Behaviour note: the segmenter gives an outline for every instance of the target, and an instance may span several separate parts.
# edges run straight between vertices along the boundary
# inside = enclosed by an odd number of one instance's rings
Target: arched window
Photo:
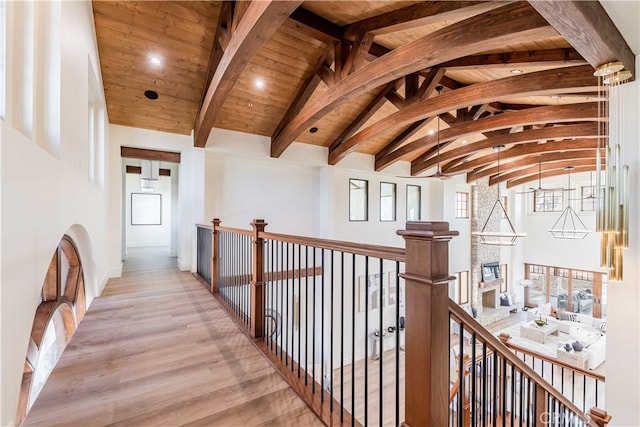
[[[43,284],[40,303],[36,310],[24,367],[22,383],[17,414],[17,424],[21,423],[41,390],[86,311],[85,299],[84,278],[81,261],[76,247],[71,238],[65,234],[53,255]]]

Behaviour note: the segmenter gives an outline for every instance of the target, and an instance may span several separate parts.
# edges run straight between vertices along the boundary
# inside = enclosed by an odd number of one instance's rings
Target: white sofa
[[[560,332],[563,332],[569,334],[571,326],[586,326],[597,329],[603,334],[606,334],[606,320],[596,318],[578,313],[564,312],[568,315],[575,318],[575,320],[559,320],[556,318],[551,316],[550,311],[546,311],[544,306],[527,310],[527,320],[533,320],[541,318],[550,324],[554,324],[558,326]]]
[[[588,369],[594,369],[604,362],[606,357],[606,320],[595,318],[577,313],[572,313],[566,312],[567,317],[572,317],[576,320],[560,320],[546,313],[546,307],[541,307],[528,310],[527,315],[527,320],[533,320],[541,318],[551,324],[557,325],[560,332],[568,334],[571,340],[580,341],[584,347],[583,351],[589,354],[588,363]]]

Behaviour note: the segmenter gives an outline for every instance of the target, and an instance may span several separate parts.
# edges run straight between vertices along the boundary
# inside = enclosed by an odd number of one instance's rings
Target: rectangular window
[[[508,209],[508,203],[507,205],[508,200],[507,196],[501,196],[501,201],[504,208],[504,212],[503,210],[500,214],[502,219],[506,219],[507,218],[507,214],[506,213]]]
[[[458,218],[469,218],[469,193],[465,192],[456,192],[456,196],[455,217]]]
[[[368,181],[356,179],[349,179],[349,221],[368,221]]]
[[[597,201],[596,186],[582,186],[581,189],[581,211],[597,211]],[[601,188],[600,195],[602,197],[604,188]]]
[[[469,271],[464,271],[457,273],[457,281],[459,285],[459,290],[458,295],[459,293],[460,299],[459,304],[465,304],[469,302]]]
[[[563,194],[562,190],[555,190],[551,191],[538,191],[534,192],[534,212],[561,212],[562,210]]]
[[[421,218],[421,187],[417,185],[407,185],[407,221],[419,221]]]
[[[380,221],[396,221],[396,184],[394,183],[380,182]]]
[[[500,286],[500,292],[508,292],[508,287],[507,285],[508,281],[507,272],[508,274],[507,268],[507,264],[501,264],[500,267],[500,277],[502,280],[502,282]]]

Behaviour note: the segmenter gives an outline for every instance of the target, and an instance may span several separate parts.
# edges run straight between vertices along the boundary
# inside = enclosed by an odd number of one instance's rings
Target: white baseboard
[[[191,262],[189,261],[184,261],[178,258],[177,261],[177,265],[179,270],[182,271],[191,271]]]

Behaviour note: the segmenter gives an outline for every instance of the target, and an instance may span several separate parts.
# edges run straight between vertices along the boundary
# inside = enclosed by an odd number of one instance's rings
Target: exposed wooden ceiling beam
[[[148,149],[121,146],[121,157],[148,160],[171,162],[176,163],[180,163],[181,153],[168,151]]]
[[[585,151],[576,151],[560,153],[548,153],[548,156],[544,155],[539,157],[547,157],[547,160],[542,160],[543,164],[538,165],[537,160],[539,156],[532,156],[531,158],[523,159],[522,163],[516,166],[501,171],[500,175],[492,175],[489,180],[490,185],[520,178],[520,177],[537,174],[539,170],[543,172],[556,169],[561,169],[567,166],[588,166],[596,163],[595,150],[587,150]]]
[[[500,177],[507,174],[517,171],[521,169],[535,166],[537,173],[537,168],[547,165],[551,162],[563,160],[578,159],[595,159],[596,155],[596,149],[588,149],[584,150],[576,150],[548,152],[543,152],[523,158],[500,164]],[[469,183],[488,176],[494,180],[498,173],[498,166],[493,166],[488,168],[481,168],[467,174],[467,182]],[[585,140],[589,143],[593,143],[593,141]],[[549,170],[552,166],[547,166]],[[593,147],[596,147],[595,142]]]
[[[597,86],[597,79],[591,75],[591,66],[581,66],[558,69],[546,70],[533,73],[518,75],[476,84],[445,93],[440,96],[409,105],[362,130],[347,140],[331,154],[331,158],[339,160],[343,158],[358,146],[393,128],[405,126],[409,123],[470,105],[481,104],[508,98],[522,96],[551,94],[557,91],[568,93],[582,90],[586,87],[592,88]]]
[[[301,7],[297,7],[290,15],[289,19],[285,20],[283,25],[294,29],[300,32],[308,35],[313,38],[324,42],[328,44],[342,40],[342,27]]]
[[[512,180],[507,182],[506,187],[510,188],[530,182],[537,181],[538,179],[542,179],[562,175],[566,175],[567,171],[563,169],[557,169],[545,172],[544,172],[539,175],[538,174],[525,176],[517,179]],[[572,171],[572,173],[590,172],[596,170],[596,165],[597,163],[594,158],[592,165],[588,166],[575,167]],[[572,166],[568,162],[565,166]]]
[[[279,157],[306,127],[336,108],[376,87],[411,73],[419,71],[459,57],[467,56],[480,51],[501,47],[506,42],[516,40],[523,42],[550,35],[548,24],[525,3],[514,3],[451,25],[400,47],[370,63],[343,79],[302,110],[282,131],[276,138],[272,139],[271,152],[272,157]],[[416,55],[415,52],[430,52],[430,55]]]
[[[443,64],[447,69],[458,70],[475,69],[479,67],[487,68],[492,66],[501,67],[507,64],[514,67],[520,66],[535,65],[543,64],[547,66],[576,65],[582,65],[587,63],[575,49],[571,48],[559,48],[555,49],[528,51],[518,51],[492,54],[476,55],[456,59]]]
[[[344,39],[353,40],[360,34],[369,33],[377,35],[406,30],[412,28],[449,20],[456,20],[476,14],[483,13],[501,6],[508,2],[461,1],[446,1],[444,2],[424,2],[415,4],[356,22],[345,26],[343,34]]]
[[[598,134],[598,123],[581,123],[577,124],[569,125],[554,129],[547,128],[509,134],[498,135],[481,141],[474,142],[463,147],[459,147],[455,150],[450,150],[440,153],[440,162],[454,159],[447,166],[451,166],[459,163],[465,160],[466,156],[474,155],[480,150],[484,150],[498,145],[515,144],[527,144],[520,149],[525,153],[528,149],[532,153],[536,153],[539,149],[529,143],[537,141],[537,136],[548,134],[552,134],[556,137],[562,137],[563,134],[568,138],[597,138]],[[411,162],[411,173],[415,175],[435,165],[437,159],[429,152]],[[577,142],[572,140],[564,141],[555,141],[554,144],[565,143],[564,149],[571,150],[571,143],[575,143],[575,149],[584,148],[595,148],[597,143],[589,144],[582,139]],[[545,149],[550,150],[549,146]]]
[[[535,94],[549,94],[559,90],[567,92],[581,90],[585,87],[597,86],[597,79],[591,75],[589,66],[579,66],[553,70],[547,70],[525,75],[519,75],[481,83],[445,93],[435,98],[431,98],[408,106],[401,110],[362,130],[347,140],[330,155],[339,160],[359,145],[392,128],[401,127],[418,120],[470,105],[481,104],[514,96],[525,96]],[[418,144],[413,144],[416,149],[422,147]]]
[[[597,125],[590,123],[564,126],[561,132],[581,139],[571,139],[543,144],[538,143],[536,138],[531,140],[529,135],[534,135],[547,132],[548,128],[527,131],[484,140],[478,150],[486,149],[497,145],[518,144],[500,153],[500,159],[508,159],[532,154],[552,151],[573,150],[597,147]],[[446,173],[457,173],[470,171],[485,167],[496,162],[498,157],[497,152],[466,161],[467,156],[462,155],[442,167],[442,171]],[[519,141],[521,135],[523,141]]]
[[[484,133],[494,130],[509,127],[515,124],[534,124],[545,123],[551,120],[568,121],[581,120],[585,121],[598,120],[598,110],[596,102],[581,104],[537,107],[521,112],[508,112],[493,116],[483,117],[475,121],[465,123],[441,131],[440,142],[446,142],[469,136],[475,133]],[[436,134],[415,140],[386,155],[376,155],[376,171],[380,170],[416,151],[427,149],[435,144],[437,139]],[[436,163],[431,163],[431,156],[421,155],[412,162],[412,167],[419,172]],[[461,155],[470,154],[475,151],[474,143],[459,148],[456,153]],[[441,152],[441,161],[455,158],[454,153]]]
[[[626,70],[635,73],[635,56],[618,29],[598,1],[554,0],[530,0],[529,2],[594,68],[605,63],[616,61],[622,62]]]
[[[495,133],[488,139],[467,144],[454,150],[450,150],[440,153],[440,162],[455,159],[465,155],[473,154],[476,150],[489,148],[501,144],[535,141],[539,137],[544,140],[545,131],[538,129],[520,133]],[[594,106],[590,107],[585,105],[584,109],[575,110],[556,108],[557,113],[566,117],[566,121],[574,122],[568,117],[581,115],[586,123],[582,123],[572,128],[559,127],[555,128],[545,128],[555,137],[547,139],[579,137],[594,137],[598,135],[598,124],[591,122],[604,119],[593,116],[592,108],[598,109]],[[445,137],[445,141],[452,141],[460,137],[455,135],[461,133],[467,137],[466,130],[482,127],[490,127],[508,121],[524,120],[525,124],[527,119],[536,120],[548,115],[553,111],[553,107],[539,107],[525,117],[524,113],[513,112],[485,118],[474,122],[467,122],[440,132],[444,135],[447,130],[452,129],[453,137]],[[426,153],[414,159],[411,166],[412,174],[417,174],[434,165],[437,161],[433,155]],[[559,116],[547,119],[564,121]],[[529,132],[540,131],[535,133]]]
[[[233,34],[210,84],[195,125],[194,140],[194,145],[198,147],[204,147],[216,118],[221,110],[225,100],[243,71],[251,59],[260,48],[289,16],[301,2],[296,0],[286,1],[265,0],[251,2]]]

